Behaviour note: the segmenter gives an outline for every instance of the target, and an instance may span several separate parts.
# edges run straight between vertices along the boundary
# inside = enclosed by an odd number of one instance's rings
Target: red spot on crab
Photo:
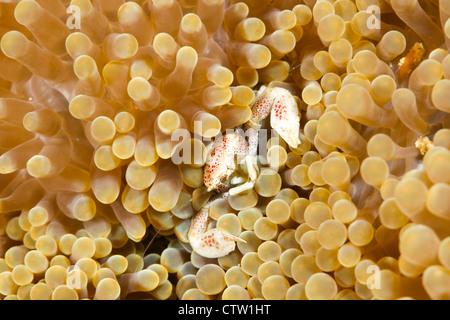
[[[216,139],[213,143],[213,145],[207,159],[204,169],[204,184],[209,188],[213,188],[217,191],[222,191],[227,189],[226,179],[229,171],[233,171],[235,166],[234,161],[234,154],[247,153],[248,147],[245,139],[239,135],[234,133],[232,134],[223,136]]]

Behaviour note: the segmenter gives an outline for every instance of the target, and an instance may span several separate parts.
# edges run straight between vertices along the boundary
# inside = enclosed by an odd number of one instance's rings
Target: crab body
[[[240,154],[248,154],[248,146],[245,138],[235,132],[226,134],[215,139],[208,153],[204,170],[204,183],[208,188],[209,191],[213,190],[220,192],[227,190],[229,187],[229,179],[231,175],[236,169],[235,155]]]

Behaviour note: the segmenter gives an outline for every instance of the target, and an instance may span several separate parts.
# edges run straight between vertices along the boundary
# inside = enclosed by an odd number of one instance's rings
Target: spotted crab
[[[299,135],[299,121],[300,119],[298,107],[296,101],[290,92],[286,89],[279,87],[269,87],[263,86],[258,92],[255,101],[252,106],[252,116],[243,126],[248,140],[236,131],[219,137],[211,144],[204,169],[204,183],[209,191],[214,190],[218,192],[222,192],[229,189],[230,194],[234,194],[245,191],[252,188],[257,176],[256,158],[259,141],[259,132],[262,126],[263,121],[270,115],[270,125],[286,142],[291,147],[296,148],[300,144]],[[242,186],[230,189],[233,175],[237,168],[235,155],[241,156],[239,159],[243,160],[245,166],[250,180]]]
[[[300,117],[297,102],[288,90],[280,87],[272,87],[262,86],[258,92],[252,107],[252,116],[244,125],[246,138],[237,131],[218,136],[209,147],[206,162],[204,168],[204,183],[209,191],[214,191],[225,197],[247,191],[253,187],[258,174],[258,168],[256,159],[259,141],[259,132],[265,119],[270,115],[270,125],[284,140],[290,147],[297,148],[300,143],[299,137]],[[215,228],[207,231],[209,219],[209,209],[211,202],[217,197],[213,196],[199,211],[192,220],[188,238],[194,251],[203,256],[210,258],[224,256],[234,250],[236,241],[246,242],[240,238],[219,230]],[[242,164],[246,169],[248,177],[246,183],[239,174],[239,168]],[[243,184],[233,187],[242,181]]]

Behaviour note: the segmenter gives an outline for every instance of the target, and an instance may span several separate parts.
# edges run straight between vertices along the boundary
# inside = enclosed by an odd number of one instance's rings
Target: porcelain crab
[[[255,101],[252,105],[252,117],[243,125],[247,139],[236,131],[232,133],[228,133],[215,139],[213,143],[211,144],[204,169],[204,183],[208,188],[209,191],[213,190],[221,192],[230,188],[233,184],[231,179],[237,168],[240,159],[244,162],[250,181],[241,186],[230,189],[231,194],[242,192],[253,187],[253,184],[257,177],[257,170],[256,159],[259,141],[259,132],[261,129],[263,121],[270,115],[270,125],[289,146],[296,148],[300,144],[299,135],[300,119],[298,107],[296,101],[292,95],[287,89],[279,87],[270,87],[262,86],[257,94]],[[236,162],[235,155],[240,156]]]
[[[226,198],[230,194],[237,194],[252,189],[257,176],[258,169],[256,159],[259,141],[259,132],[262,126],[262,122],[270,115],[270,125],[286,142],[289,146],[296,148],[300,143],[299,137],[300,117],[297,102],[288,90],[280,87],[268,87],[264,86],[258,91],[255,101],[252,105],[252,116],[244,125],[246,139],[243,135],[236,131],[217,137],[209,148],[204,170],[204,183],[208,190],[217,192],[194,217],[191,222],[188,238],[194,251],[203,256],[211,258],[225,256],[235,249],[236,241],[245,242],[244,240],[215,228],[207,231],[209,219],[209,209],[211,202],[220,196]],[[243,164],[246,169],[249,181],[232,188],[232,186],[245,181],[238,174],[238,167]]]

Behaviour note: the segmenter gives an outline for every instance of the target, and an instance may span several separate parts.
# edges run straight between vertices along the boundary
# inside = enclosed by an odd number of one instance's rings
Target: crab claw
[[[201,237],[195,239],[190,243],[194,251],[203,256],[209,258],[216,258],[224,256],[228,254],[234,250],[236,245],[236,241],[242,242],[246,243],[246,241],[240,238],[215,228],[208,231],[201,235]]]
[[[275,87],[272,92],[276,97],[272,105],[270,122],[272,127],[285,141],[288,145],[296,149],[300,143],[299,137],[300,121],[299,113],[297,104],[294,98],[289,91],[283,88]]]
[[[211,197],[206,203],[191,220],[190,228],[188,234],[188,238],[190,242],[199,237],[207,231],[208,225],[210,221],[209,213],[209,209],[213,201],[217,199],[227,199],[230,195],[226,192],[227,193],[216,194]]]
[[[240,238],[215,228],[207,231],[208,225],[210,220],[209,215],[209,208],[213,200],[220,198],[227,198],[229,194],[225,193],[214,197],[202,208],[198,212],[191,221],[191,225],[188,234],[188,238],[192,248],[195,251],[200,255],[209,258],[214,258],[221,257],[226,255],[235,249],[235,242],[237,241],[246,243],[246,241]]]
[[[249,147],[251,156],[256,154],[258,139],[258,132],[261,126],[262,121],[270,115],[270,122],[271,126],[291,147],[296,148],[300,143],[298,135],[300,127],[300,117],[297,104],[291,93],[286,89],[279,87],[263,87],[258,92],[257,97],[252,106],[252,118],[247,122],[247,127],[249,138]]]
[[[204,183],[207,188],[208,186],[208,191],[214,190],[219,192],[226,190],[229,186],[228,180],[236,168],[235,159],[235,155],[240,154],[248,154],[248,146],[244,137],[236,133],[228,133],[215,139],[209,151],[204,168]]]
[[[206,232],[208,226],[209,220],[209,206],[210,202],[208,202],[204,207],[200,209],[198,213],[192,218],[190,228],[188,234],[188,238],[190,242],[194,241],[195,239],[199,237]]]
[[[259,90],[256,95],[256,98],[252,105],[251,112],[252,110],[252,115],[249,121],[254,124],[260,124],[269,114],[271,110],[274,101],[276,97],[276,91],[274,94],[274,88],[269,88],[265,86],[261,86]]]

